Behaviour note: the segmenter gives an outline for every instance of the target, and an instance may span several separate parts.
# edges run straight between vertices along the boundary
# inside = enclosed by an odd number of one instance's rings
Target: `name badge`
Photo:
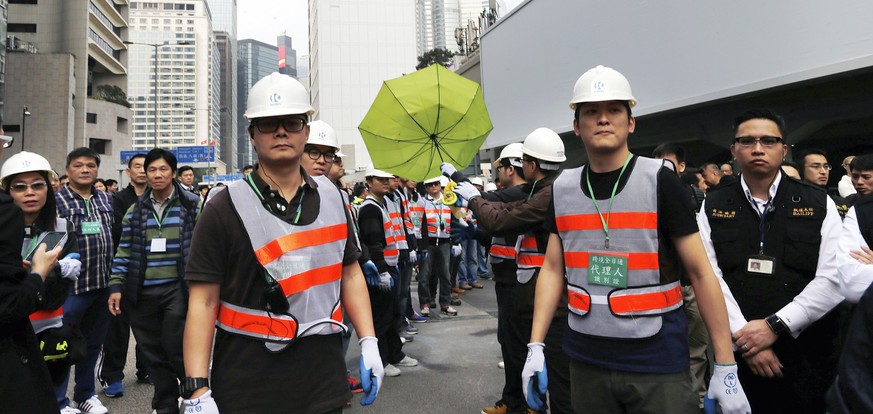
[[[588,269],[588,283],[594,285],[598,285],[625,288],[627,287],[628,265],[629,253],[620,251],[588,251],[589,260]]]
[[[81,223],[81,231],[83,235],[92,235],[101,233],[101,223],[97,221],[85,221]]]
[[[151,241],[150,252],[155,253],[161,253],[166,252],[166,246],[167,238],[152,238]]]
[[[747,267],[746,269],[747,273],[765,276],[772,276],[774,273],[774,268],[775,258],[770,256],[762,255],[753,255],[748,257],[747,262]]]

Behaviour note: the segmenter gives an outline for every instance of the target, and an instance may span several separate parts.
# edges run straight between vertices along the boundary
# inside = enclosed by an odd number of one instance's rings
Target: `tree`
[[[416,71],[427,67],[435,63],[440,64],[448,68],[451,64],[453,60],[453,52],[446,49],[437,48],[424,53],[423,55],[418,57],[418,64],[416,67]]]
[[[107,101],[112,102],[129,108],[132,106],[128,101],[126,94],[120,87],[113,85],[99,85],[97,89],[98,98]]]

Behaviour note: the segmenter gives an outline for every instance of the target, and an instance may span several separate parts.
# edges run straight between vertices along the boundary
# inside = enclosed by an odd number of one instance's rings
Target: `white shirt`
[[[856,191],[849,175],[845,175],[841,177],[841,178],[838,184],[838,192],[841,197],[845,198],[852,194],[856,194]]]
[[[847,213],[843,223],[842,231],[839,237],[839,248],[836,259],[840,277],[840,290],[847,300],[853,303],[857,303],[862,295],[873,282],[873,264],[862,264],[850,256],[849,252],[853,250],[860,251],[862,246],[869,247],[863,237],[858,224],[856,211],[853,206]]]
[[[822,238],[815,277],[794,299],[775,313],[788,327],[793,337],[797,337],[807,327],[831,310],[844,299],[840,292],[840,285],[836,261],[839,232],[842,228],[841,221],[835,204],[830,197],[826,197],[827,201],[826,215],[821,228]],[[735,332],[744,327],[748,322],[723,278],[723,274],[718,264],[711,238],[711,228],[705,213],[706,207],[705,202],[698,215],[699,232],[704,244],[707,255],[723,291],[727,308],[731,332]],[[782,177],[779,173],[769,190],[770,199],[774,198]],[[752,198],[755,208],[760,212],[764,210],[763,206],[770,201]],[[748,187],[741,175],[740,181],[744,192],[751,198]]]

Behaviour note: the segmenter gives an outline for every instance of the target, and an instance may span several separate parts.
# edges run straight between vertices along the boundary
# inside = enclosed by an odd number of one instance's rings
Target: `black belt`
[[[439,246],[442,241],[442,244],[448,243],[450,242],[450,238],[429,238],[429,245],[434,246]]]

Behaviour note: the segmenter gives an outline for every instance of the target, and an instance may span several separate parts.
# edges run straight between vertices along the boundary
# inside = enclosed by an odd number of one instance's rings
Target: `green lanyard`
[[[535,180],[531,188],[531,190],[529,193],[527,200],[530,200],[532,196],[537,184],[539,180]],[[590,185],[589,186],[590,188]]]
[[[589,177],[590,165],[586,169],[586,181],[589,191],[590,197],[597,211],[601,221],[605,235],[605,240],[604,244],[607,249],[609,248],[609,218],[613,201],[621,178],[633,155],[630,153],[623,165],[618,178],[615,183],[613,188],[608,207],[606,219],[605,220],[600,210],[591,185]]]
[[[246,178],[246,180],[250,186],[255,192],[263,204],[272,212],[269,202],[266,202],[264,197],[253,181],[250,173]],[[301,188],[302,193],[300,201],[297,207],[297,209],[293,224],[297,226],[301,213],[301,209],[302,205],[305,195],[305,188]]]
[[[160,237],[162,237],[162,222],[166,217],[168,212],[172,206],[173,201],[169,201],[168,205],[165,207],[160,218],[157,215],[153,207],[152,214],[155,219],[158,228],[159,236]]]
[[[436,207],[438,205],[437,217],[438,229],[437,233],[438,235],[440,231],[444,231],[445,227],[445,221],[442,215],[443,207],[443,203],[440,201],[434,200],[434,203]]]
[[[91,218],[91,214],[90,203],[91,197],[87,198],[88,199],[83,198],[83,199],[85,203],[85,207],[87,216],[85,216],[89,219]]]
[[[29,257],[32,252],[37,248],[37,242],[39,238],[39,233],[36,233],[31,235],[32,237],[22,256],[23,259]]]

